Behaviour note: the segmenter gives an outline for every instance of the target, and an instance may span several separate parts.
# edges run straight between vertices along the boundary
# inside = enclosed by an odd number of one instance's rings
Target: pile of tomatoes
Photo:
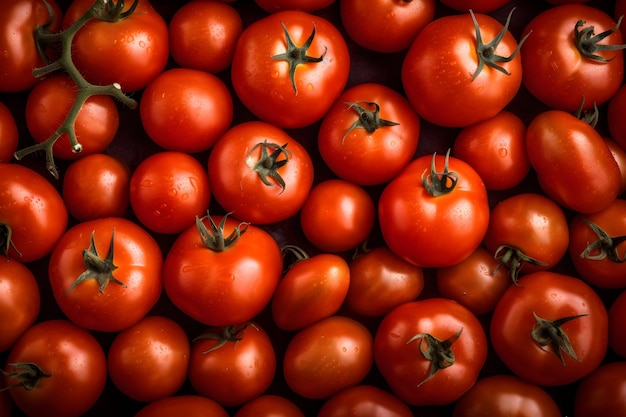
[[[0,6],[0,383],[0,416],[59,417],[117,415],[156,416],[454,416],[516,415],[534,417],[626,416],[626,200],[626,95],[621,17],[626,11],[626,1],[420,0],[239,0],[174,2],[151,0],[5,0]]]

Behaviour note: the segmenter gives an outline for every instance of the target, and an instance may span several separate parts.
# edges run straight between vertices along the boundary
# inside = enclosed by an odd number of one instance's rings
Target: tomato
[[[364,83],[352,87],[343,92],[324,117],[318,132],[318,149],[325,163],[338,177],[362,185],[372,185],[381,184],[390,180],[412,159],[418,146],[420,130],[420,120],[407,100],[399,93],[381,84],[373,83]]]
[[[601,105],[610,99],[618,90],[622,84],[624,69],[623,52],[614,48],[622,43],[622,36],[611,16],[598,8],[581,4],[566,4],[552,7],[540,13],[529,22],[522,33],[532,33],[524,45],[522,56],[523,76],[523,84],[534,97],[554,109],[575,112],[580,106],[584,97],[583,109],[592,109],[594,105]]]
[[[320,409],[316,417],[342,417],[346,416],[359,417],[412,417],[413,414],[407,405],[394,395],[384,390],[372,385],[357,385],[345,389],[335,394],[326,400]]]
[[[154,10],[149,0],[139,0],[133,12],[126,16],[134,2],[130,0],[109,1],[104,7],[104,16],[111,15],[114,21],[91,19],[75,34],[72,45],[72,60],[83,76],[91,83],[101,85],[119,84],[123,92],[133,92],[142,89],[165,68],[169,55],[168,28],[162,16]],[[66,12],[63,21],[63,27],[67,28],[94,4],[93,0],[74,0]],[[116,20],[118,13],[123,14]]]
[[[234,89],[241,102],[259,119],[275,124],[282,128],[296,128],[308,126],[321,119],[345,87],[349,75],[350,63],[348,48],[339,30],[324,18],[301,11],[287,10],[271,14],[252,23],[243,31],[236,46],[231,67],[231,76]]]
[[[350,276],[350,281],[346,299],[346,305],[351,311],[364,316],[382,316],[398,305],[415,299],[421,294],[424,287],[424,270],[402,259],[385,246],[380,246],[357,256],[349,262]]]
[[[626,359],[626,291],[622,290],[612,303],[610,305],[608,312],[609,327],[608,342],[610,349],[621,357]]]
[[[421,29],[435,17],[435,0],[396,1],[392,0],[384,0],[370,1],[366,3],[356,0],[341,0],[340,5],[340,15],[343,28],[351,39],[364,48],[378,52],[389,53],[404,51],[409,47]]]
[[[452,417],[472,417],[493,415],[494,416],[539,417],[561,417],[561,413],[554,399],[545,390],[538,386],[527,382],[515,376],[502,374],[479,378],[474,386],[455,403]]]
[[[512,0],[441,0],[441,3],[457,11],[461,12],[465,12],[470,9],[475,12],[482,13],[489,13],[494,11],[502,7],[510,2]]]
[[[402,258],[420,267],[441,267],[453,265],[460,262],[469,256],[481,242],[489,224],[489,208],[486,189],[480,177],[473,168],[461,160],[447,155],[425,155],[412,160],[384,189],[378,202],[378,218],[383,237],[390,249]]]
[[[522,66],[520,58],[517,54],[520,46],[508,30],[510,13],[504,26],[488,15],[478,13],[470,15],[464,14],[450,15],[438,18],[429,23],[420,31],[407,52],[402,67],[401,77],[403,86],[408,99],[421,117],[437,125],[449,127],[463,127],[494,116],[504,109],[512,100],[519,89],[522,79]]]
[[[545,271],[538,271],[519,278],[519,285],[511,285],[502,296],[493,313],[490,328],[491,341],[496,354],[513,373],[531,383],[546,386],[559,386],[572,383],[591,373],[602,361],[607,350],[608,324],[607,312],[601,299],[594,290],[583,281],[570,275]]]
[[[79,417],[94,405],[100,396],[105,386],[107,378],[106,358],[102,348],[94,336],[87,331],[65,320],[46,320],[33,325],[20,337],[9,353],[6,366],[3,371],[5,387],[11,387],[9,391],[15,404],[22,412],[30,417]]]
[[[204,417],[208,416],[215,417],[228,417],[226,410],[216,402],[203,396],[195,395],[181,395],[163,398],[150,403],[146,405],[138,412],[133,417],[170,417],[174,415],[183,415],[187,417]]]
[[[404,401],[413,405],[431,405],[450,404],[460,398],[475,382],[487,357],[487,340],[481,324],[471,312],[460,304],[448,299],[440,298],[430,298],[422,300],[405,303],[395,308],[386,315],[379,325],[374,340],[374,356],[376,365],[393,392]]]
[[[151,402],[175,394],[186,380],[188,366],[190,358],[190,344],[184,329],[177,323],[171,319],[164,316],[147,316],[116,335],[108,351],[107,358],[108,371],[112,382],[123,394],[134,400],[144,402]]]
[[[25,263],[40,259],[49,254],[57,241],[66,230],[68,219],[68,213],[61,196],[55,187],[48,180],[29,168],[15,164],[1,163],[0,171],[0,250],[6,255]]]
[[[616,417],[626,415],[626,404],[623,400],[626,393],[626,361],[619,361],[601,365],[594,371],[583,379],[577,387],[574,402],[574,417],[592,417],[597,416]]]
[[[56,1],[52,0],[17,0],[5,2],[0,20],[0,50],[4,51],[0,56],[0,91],[7,92],[19,92],[26,91],[33,87],[38,81],[32,73],[35,68],[43,67],[45,63],[38,50],[33,34],[37,26],[43,26],[51,21],[51,17],[46,6],[46,2],[54,12],[54,18],[51,23],[49,29],[54,32],[60,28],[63,15]]]
[[[158,300],[162,289],[161,273],[162,269],[162,256],[160,248],[154,238],[140,226],[127,219],[110,217],[80,223],[70,228],[60,239],[51,254],[48,270],[49,279],[56,302],[67,317],[80,326],[92,330],[111,332],[120,331],[136,323],[148,313]]]
[[[472,166],[479,174],[488,190],[506,190],[518,185],[525,179],[530,169],[530,163],[526,152],[525,141],[526,127],[523,121],[516,115],[507,111],[503,111],[490,118],[461,129],[454,142],[452,154]]]
[[[13,405],[9,392],[7,390],[3,390],[4,384],[0,379],[0,415],[8,417],[12,415]]]
[[[189,380],[193,388],[197,393],[214,400],[224,406],[238,406],[263,394],[269,387],[275,375],[276,367],[276,357],[271,339],[264,329],[255,323],[248,323],[241,325],[230,325],[220,328],[214,328],[208,329],[193,340],[189,370]]]
[[[266,122],[256,121],[248,121],[237,125],[228,130],[217,142],[211,152],[208,162],[208,173],[213,195],[222,208],[239,219],[256,224],[267,224],[279,222],[295,215],[302,207],[312,186],[314,177],[313,163],[306,148],[283,130]]]
[[[231,95],[225,84],[213,74],[198,70],[185,68],[173,68],[160,74],[148,84],[142,96],[139,107],[142,125],[151,139],[160,146],[168,150],[194,153],[209,149],[230,126],[233,116],[233,107]]]
[[[255,3],[264,10],[270,13],[274,13],[279,11],[296,9],[308,12],[314,12],[329,6],[335,2],[335,0],[255,0]]]
[[[208,215],[196,220],[196,224],[179,234],[166,256],[163,273],[163,282],[165,291],[168,297],[177,308],[198,322],[211,326],[224,326],[249,321],[258,314],[268,305],[282,275],[283,263],[281,251],[277,243],[269,233],[256,226],[238,221],[229,217],[212,217]]]
[[[17,260],[0,256],[0,314],[3,318],[0,328],[0,352],[8,351],[16,341],[37,319],[40,309],[40,293],[37,281],[30,269]]]
[[[121,159],[102,153],[96,153],[81,158],[71,163],[65,172],[62,182],[62,193],[63,199],[70,214],[79,221],[84,221],[107,217],[121,217],[126,214],[129,206],[129,188],[131,173],[129,169]]]
[[[323,319],[300,330],[290,339],[283,357],[283,371],[285,380],[289,388],[301,397],[312,399],[322,399],[327,398],[346,388],[353,386],[362,381],[369,372],[373,363],[372,335],[367,328],[358,321],[342,316],[335,315]]]
[[[626,191],[626,149],[622,148],[619,144],[607,137],[603,137],[603,139],[608,148],[618,165],[621,175],[621,183],[620,194]]]
[[[17,125],[14,117],[9,109],[4,103],[0,102],[0,163],[9,162],[13,157],[14,152],[17,150],[19,137]]]
[[[622,149],[626,149],[626,118],[623,117],[624,112],[626,112],[626,85],[623,85],[610,99],[606,109],[606,116],[608,124],[608,129],[610,134],[610,138],[614,140]]]
[[[276,395],[267,394],[255,398],[242,405],[235,413],[232,417],[304,417],[303,413],[290,399]]]
[[[307,240],[320,250],[327,252],[337,253],[352,249],[366,240],[373,228],[375,220],[375,206],[371,196],[360,186],[349,181],[338,179],[328,179],[317,184],[312,188],[300,212],[300,224]]]
[[[169,39],[171,56],[179,66],[205,71],[211,73],[218,73],[227,69],[231,64],[236,43],[243,29],[243,23],[239,12],[230,5],[216,1],[193,1],[180,7],[175,13],[169,23]]]

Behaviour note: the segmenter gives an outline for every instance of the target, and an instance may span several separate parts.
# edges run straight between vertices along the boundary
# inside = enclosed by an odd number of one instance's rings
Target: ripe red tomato
[[[615,417],[626,415],[626,402],[623,401],[626,390],[626,361],[618,361],[601,365],[589,375],[582,379],[575,392],[574,407],[574,417],[594,417],[598,416]]]
[[[222,208],[238,219],[256,224],[267,224],[279,222],[293,216],[301,209],[313,184],[314,174],[313,163],[305,147],[280,128],[265,122],[257,121],[249,121],[238,124],[227,131],[217,142],[211,152],[208,162],[208,174],[213,195]]]
[[[412,159],[418,146],[420,131],[420,119],[404,96],[388,87],[375,83],[363,83],[352,87],[344,91],[323,118],[318,134],[318,149],[326,165],[340,178],[362,185],[372,185],[381,184],[390,180]]]
[[[497,355],[511,371],[528,382],[544,386],[558,386],[572,383],[591,373],[602,361],[607,350],[608,324],[607,312],[602,300],[594,290],[582,280],[568,275],[545,271],[538,271],[521,277],[518,285],[510,285],[499,301],[493,313],[490,328],[491,343]]]
[[[181,325],[171,319],[164,316],[152,316],[145,317],[133,325],[117,334],[108,350],[107,359],[108,372],[112,382],[123,394],[134,400],[144,402],[151,402],[175,394],[186,380],[190,356],[190,345],[187,335]]]
[[[159,246],[152,236],[137,224],[124,218],[103,218],[76,224],[63,235],[52,252],[48,269],[49,279],[56,302],[67,317],[80,326],[92,330],[111,332],[120,331],[136,323],[146,315],[158,300],[162,289],[161,273],[162,269],[162,254]]]
[[[610,349],[621,357],[626,359],[626,291],[623,289],[611,304],[608,312],[609,328],[608,342]]]
[[[301,409],[290,400],[282,396],[267,394],[255,398],[242,405],[235,413],[232,417],[305,417]]]
[[[14,403],[22,412],[30,417],[77,417],[82,415],[94,405],[100,396],[105,386],[107,378],[106,358],[103,350],[96,338],[89,332],[65,320],[46,320],[38,323],[29,328],[18,340],[9,353],[3,373],[5,387],[16,385],[9,390]]]
[[[450,404],[458,399],[474,384],[487,357],[487,340],[481,324],[474,314],[460,304],[448,299],[440,298],[430,298],[422,300],[405,303],[397,307],[385,315],[378,328],[374,340],[374,353],[375,363],[393,392],[404,401],[413,405],[431,405]]]
[[[270,13],[286,10],[300,10],[308,12],[314,12],[329,6],[335,2],[335,0],[255,0],[255,3],[264,10]]]
[[[378,203],[378,218],[383,236],[390,249],[404,259],[420,267],[442,267],[456,264],[468,257],[480,244],[487,229],[489,221],[489,208],[486,189],[479,175],[468,164],[457,158],[440,155],[424,155],[413,160],[384,188]]]
[[[626,191],[626,150],[614,141],[606,137],[602,137],[604,141],[616,162],[619,168],[621,175],[621,183],[620,194]]]
[[[335,394],[326,400],[318,412],[317,417],[343,417],[347,416],[356,417],[413,417],[414,415],[406,404],[397,397],[387,391],[372,385],[357,385],[345,389]]]
[[[332,23],[321,17],[297,10],[287,10],[271,14],[254,22],[243,31],[236,46],[231,69],[231,76],[234,90],[247,109],[260,119],[277,125],[282,128],[297,128],[307,126],[321,119],[345,87],[349,75],[350,59],[347,46],[341,33]]]
[[[170,417],[176,415],[182,415],[188,417],[227,417],[229,416],[225,409],[215,401],[199,395],[178,395],[164,398],[150,403],[144,406],[134,417]]]
[[[8,162],[13,158],[13,154],[17,149],[19,141],[18,128],[14,117],[9,109],[4,103],[0,102],[0,163],[4,163]]]

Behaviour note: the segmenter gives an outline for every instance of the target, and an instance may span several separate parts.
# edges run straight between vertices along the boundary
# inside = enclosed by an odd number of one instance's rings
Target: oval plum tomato
[[[164,70],[169,56],[168,26],[163,18],[152,6],[148,0],[118,0],[108,2],[104,7],[106,19],[91,19],[75,34],[72,45],[72,60],[83,76],[91,83],[101,85],[119,84],[123,92],[132,92],[143,89],[149,82]],[[67,28],[82,16],[93,4],[93,0],[74,0],[66,12],[63,21],[63,27]]]
[[[158,233],[167,234],[177,234],[194,225],[196,216],[202,216],[208,209],[211,196],[208,174],[200,162],[188,154],[174,151],[156,152],[142,161],[132,174],[130,181],[130,204],[134,213],[142,224],[147,228]]]
[[[190,354],[190,345],[187,335],[182,327],[173,320],[163,316],[147,316],[116,335],[108,351],[107,358],[108,371],[112,382],[123,394],[134,400],[144,402],[151,402],[174,394],[183,384],[186,380]]]
[[[62,185],[62,193],[63,199],[70,214],[79,221],[84,221],[107,217],[123,217],[129,206],[129,187],[131,175],[130,170],[122,160],[107,154],[96,153],[81,158],[69,164],[63,176]]]
[[[319,183],[312,188],[300,212],[300,223],[306,239],[318,249],[326,252],[337,253],[352,249],[365,241],[373,229],[375,221],[375,206],[371,196],[360,186],[349,181],[338,179],[329,179]]]
[[[433,154],[421,156],[413,160],[384,188],[378,203],[378,218],[384,240],[391,250],[403,259],[422,267],[442,267],[456,264],[468,257],[480,244],[487,229],[489,221],[489,208],[486,189],[479,175],[471,166],[459,159],[453,157]]]
[[[622,416],[626,414],[626,404],[623,400],[626,393],[626,361],[618,361],[616,362],[606,363],[600,366],[590,374],[582,379],[576,390],[574,400],[574,417],[593,417],[597,416],[616,417]]]
[[[487,14],[468,14],[449,15],[435,19],[424,27],[418,34],[405,56],[401,74],[403,87],[409,100],[420,116],[434,124],[449,127],[463,127],[494,116],[505,108],[517,93],[522,82],[522,63],[517,53],[524,39],[518,44],[508,29],[511,13],[504,26]]]
[[[272,123],[282,128],[298,128],[308,126],[321,119],[345,87],[349,75],[350,63],[348,48],[342,35],[332,23],[321,17],[297,10],[287,10],[271,14],[254,22],[243,31],[236,46],[231,69],[232,84],[237,95],[244,105],[259,119]]]
[[[300,396],[310,399],[326,399],[342,390],[355,385],[362,381],[369,372],[373,363],[372,335],[364,325],[357,321],[346,317],[334,315],[323,319],[300,330],[290,339],[283,357],[283,369],[285,381],[290,389]]]
[[[276,395],[267,394],[255,398],[242,405],[235,413],[232,417],[304,417],[303,413],[297,405],[288,398]]]
[[[79,223],[68,230],[60,239],[51,254],[48,271],[50,282],[55,299],[62,311],[69,319],[82,327],[92,330],[111,332],[120,331],[136,323],[148,313],[158,300],[162,289],[161,273],[162,269],[162,254],[159,246],[152,236],[137,224],[127,219],[110,217]]]
[[[335,2],[335,0],[254,0],[257,5],[269,13],[273,13],[285,10],[301,10],[307,12],[314,12],[329,6]]]
[[[227,69],[231,64],[236,43],[243,29],[243,23],[239,12],[230,5],[216,1],[193,1],[180,7],[174,14],[169,23],[169,31],[170,53],[175,62],[182,67],[200,70],[215,74]]]
[[[390,53],[404,51],[409,47],[421,29],[433,19],[435,11],[435,0],[417,0],[407,1],[381,0],[365,2],[357,0],[342,0],[339,2],[340,8],[340,16],[343,28],[351,39],[363,48],[382,53]]]
[[[31,270],[17,260],[0,256],[0,316],[4,317],[0,325],[0,352],[8,351],[16,341],[37,319],[40,309],[40,294],[38,284]]]
[[[222,208],[238,219],[256,224],[269,224],[278,222],[293,216],[300,210],[306,199],[313,184],[314,170],[312,161],[306,149],[282,129],[268,123],[259,121],[247,121],[232,127],[218,140],[210,154],[208,162],[208,174],[213,195]]]
[[[45,178],[29,168],[15,164],[1,163],[0,171],[0,249],[5,255],[25,263],[40,259],[49,254],[57,241],[65,231],[68,223],[68,213],[60,194],[54,186]]]
[[[343,92],[324,117],[318,132],[318,149],[325,163],[338,177],[362,185],[372,185],[381,184],[390,180],[413,158],[419,142],[420,126],[419,118],[404,96],[384,85],[375,83],[364,83],[352,87]]]
[[[281,279],[272,298],[271,310],[274,323],[281,329],[290,331],[300,329],[321,319],[335,314],[343,304],[350,284],[350,270],[347,262],[341,257],[335,254],[325,253],[310,256],[300,248],[286,245],[282,250],[285,255],[293,252],[296,256],[296,260]]]
[[[316,417],[343,417],[347,416],[356,417],[413,417],[414,415],[406,404],[397,397],[387,391],[372,385],[357,385],[345,389],[333,395],[324,402]]]
[[[546,271],[538,271],[519,278],[519,285],[510,285],[501,298],[492,315],[490,333],[492,345],[497,355],[513,373],[531,383],[544,386],[559,386],[572,383],[592,372],[602,361],[607,350],[608,326],[607,312],[601,299],[595,291],[583,281],[572,276]]]
[[[567,112],[559,110],[548,110],[536,116],[528,126],[526,136],[526,147],[530,163],[536,172],[540,187],[552,199],[566,208],[583,213],[593,213],[601,210],[610,204],[619,194],[621,187],[621,175],[618,165],[600,134],[588,123]]]
[[[608,311],[609,329],[608,343],[611,350],[623,358],[626,358],[626,291],[623,289],[611,304]]]
[[[187,417],[204,417],[208,416],[215,417],[227,417],[229,416],[225,409],[215,401],[199,395],[175,395],[152,402],[146,405],[137,412],[133,417],[170,417],[174,415],[183,415]]]
[[[350,280],[346,301],[346,305],[351,311],[364,316],[381,316],[402,303],[415,300],[421,293],[424,287],[424,273],[422,269],[404,260],[394,253],[387,246],[380,246],[357,256],[349,262]]]
[[[606,109],[606,116],[608,124],[608,129],[610,134],[610,138],[614,140],[622,149],[626,149],[626,120],[623,116],[626,112],[626,84],[621,86],[610,100]]]
[[[423,300],[405,303],[395,308],[385,315],[378,328],[374,340],[374,351],[375,363],[393,392],[404,401],[412,405],[439,405],[450,404],[460,398],[475,382],[485,362],[487,354],[487,339],[481,324],[474,314],[460,304],[448,299],[440,298],[430,298]]]
[[[487,249],[509,272],[510,280],[516,283],[519,275],[535,271],[551,269],[562,259],[567,252],[569,241],[569,226],[563,210],[554,202],[541,194],[531,193],[516,194],[501,201],[492,209],[490,217],[489,226],[484,238],[484,244]]]
[[[512,0],[441,0],[441,3],[457,11],[461,12],[465,12],[470,9],[478,13],[488,13],[492,12],[509,3]]]
[[[199,322],[211,326],[224,326],[249,321],[258,314],[268,305],[282,275],[283,267],[282,255],[278,244],[270,234],[259,227],[227,217],[212,217],[208,215],[196,220],[196,224],[181,233],[170,248],[165,260],[163,278],[165,292],[174,305],[187,315]]]
[[[529,383],[515,376],[502,374],[490,376],[478,379],[474,386],[459,399],[454,406],[452,417],[501,416],[532,417],[561,417],[562,415],[556,402],[544,389],[534,384]]]
[[[241,325],[230,325],[220,328],[209,328],[193,340],[190,359],[189,372],[189,380],[193,388],[197,393],[214,400],[224,406],[238,406],[263,394],[269,387],[274,378],[276,369],[276,357],[271,339],[265,330],[256,323],[248,323]]]
[[[10,110],[4,103],[0,102],[0,163],[5,163],[10,161],[18,147],[19,139],[17,124]]]
[[[81,328],[66,320],[48,320],[37,323],[28,329],[18,340],[9,353],[6,366],[2,372],[5,386],[10,387],[9,391],[15,404],[22,412],[30,417],[78,417],[91,409],[102,393],[107,380],[106,356],[97,339],[85,329]]]
[[[74,123],[74,129],[78,143],[83,147],[79,153],[74,150],[67,133],[60,134],[53,147],[53,153],[56,157],[67,160],[73,160],[94,153],[104,151],[114,139],[119,127],[119,114],[114,100],[109,95],[91,95],[80,109]],[[67,74],[57,74],[41,81],[30,92],[26,105],[26,122],[28,130],[36,142],[40,143],[56,134],[64,122],[78,94],[78,87]]]
[[[33,69],[45,66],[45,62],[39,51],[33,34],[37,26],[44,26],[50,22],[49,29],[54,32],[60,30],[63,14],[56,1],[52,0],[17,0],[5,2],[0,20],[0,48],[3,52],[0,56],[0,91],[7,92],[20,92],[28,90],[34,86],[39,80],[33,76]],[[54,13],[54,18],[51,22],[51,16],[47,8],[46,3],[51,7]]]
[[[608,148],[618,165],[621,175],[621,185],[620,194],[626,191],[626,150],[614,141],[604,136],[603,139]]]
[[[461,129],[454,142],[452,154],[472,166],[479,174],[488,190],[504,190],[509,189],[521,183],[526,177],[530,170],[530,163],[526,152],[525,141],[526,127],[523,121],[516,115],[507,111],[503,111],[492,117]]]
[[[233,116],[233,104],[230,92],[224,83],[214,75],[203,71],[185,68],[173,68],[162,73],[149,83],[142,95],[139,107],[142,124],[148,135],[156,144],[168,150],[194,153],[209,149],[230,126]]]
[[[522,33],[532,33],[525,44],[522,52],[523,84],[533,96],[551,108],[571,112],[576,111],[584,98],[583,110],[588,110],[609,100],[618,90],[622,84],[624,69],[623,52],[617,49],[622,42],[622,35],[611,16],[599,8],[581,4],[566,4],[552,7],[540,13],[529,22]]]

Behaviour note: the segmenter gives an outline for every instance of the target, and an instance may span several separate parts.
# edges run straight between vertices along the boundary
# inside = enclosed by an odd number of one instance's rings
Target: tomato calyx
[[[7,390],[21,387],[28,391],[34,389],[42,378],[47,378],[53,376],[43,371],[37,364],[28,362],[21,362],[19,363],[9,363],[8,366],[12,367],[14,370],[10,372],[0,369],[0,372],[3,376],[11,378],[17,378],[19,382],[0,388],[0,392]]]
[[[443,341],[436,338],[428,333],[421,333],[413,336],[405,343],[408,344],[419,339],[418,346],[419,350],[422,356],[431,363],[428,376],[417,385],[418,388],[435,376],[438,371],[449,367],[453,365],[455,361],[455,355],[451,348],[452,345],[461,335],[463,328],[461,327],[458,332]],[[424,341],[426,341],[426,347],[424,347]]]
[[[514,7],[509,13],[502,29],[489,43],[483,43],[481,31],[473,11],[469,10],[474,25],[476,36],[476,51],[478,59],[478,65],[472,77],[472,81],[476,79],[482,71],[485,66],[492,68],[506,75],[511,75],[501,64],[512,61],[520,50],[522,45],[530,34],[526,34],[521,40],[514,51],[507,57],[497,55],[495,51],[508,30],[512,14],[515,9]]]
[[[586,24],[586,21],[582,19],[577,21],[574,28],[575,42],[578,51],[586,58],[602,63],[606,63],[612,60],[597,54],[597,52],[619,50],[626,48],[626,44],[616,45],[606,45],[597,43],[619,30],[623,16],[620,16],[614,28],[607,30],[596,35],[594,26],[590,26],[582,29],[579,29]]]
[[[250,168],[257,173],[263,184],[267,186],[278,186],[280,189],[279,195],[284,192],[286,185],[278,170],[289,162],[292,155],[291,151],[286,149],[288,144],[280,145],[273,143],[268,143],[266,139],[263,143],[259,143],[252,147],[246,157],[247,160],[252,158],[254,153],[260,148],[261,153],[257,161],[254,162]],[[275,182],[269,181],[270,178]],[[283,159],[279,159],[282,155]]]
[[[120,0],[116,1],[110,0],[103,0],[100,2],[103,7],[99,7],[95,9],[97,19],[113,23],[123,20],[129,17],[134,13],[139,2],[139,0],[133,0],[133,2],[127,11],[123,11],[125,6],[125,0]]]
[[[617,248],[622,242],[626,241],[626,236],[611,237],[601,228],[596,224],[585,218],[581,219],[590,227],[597,236],[598,239],[588,244],[580,255],[581,258],[600,261],[606,258],[615,263],[622,263],[626,262],[626,252],[622,258],[618,253]]]
[[[258,331],[258,327],[251,323],[246,323],[240,326],[236,325],[232,325],[224,326],[219,329],[219,333],[215,332],[201,334],[201,335],[193,339],[194,342],[205,339],[210,339],[218,341],[216,345],[202,352],[202,354],[207,354],[221,348],[229,342],[235,344],[242,340],[244,336],[243,334],[248,327],[251,327]]]
[[[374,102],[344,102],[344,104],[348,105],[348,108],[356,111],[358,115],[358,119],[348,128],[342,138],[341,144],[343,144],[348,134],[358,127],[366,130],[370,134],[374,133],[375,131],[384,126],[394,126],[399,125],[399,123],[380,118],[380,107],[378,103]],[[374,107],[374,110],[369,110],[360,105],[363,104]]]
[[[292,86],[296,95],[298,95],[298,91],[295,80],[295,72],[298,65],[303,64],[321,62],[325,57],[327,49],[326,46],[324,53],[318,57],[312,57],[308,55],[308,51],[313,41],[316,31],[315,24],[313,24],[313,29],[311,34],[302,46],[296,46],[283,21],[281,23],[285,34],[287,50],[283,53],[272,56],[271,59],[276,60],[284,60],[288,62],[289,66],[289,75]]]
[[[507,245],[501,245],[495,250],[494,258],[501,262],[496,268],[495,273],[500,266],[503,265],[509,269],[509,275],[513,283],[519,286],[518,281],[521,270],[524,264],[530,264],[538,266],[547,266],[548,264],[531,257],[525,254],[520,250],[514,247]]]
[[[292,266],[301,261],[306,260],[310,258],[309,254],[303,249],[295,245],[286,245],[280,249],[284,259],[288,255],[294,256],[294,261],[290,263],[285,263],[286,270],[289,270]]]
[[[449,165],[450,149],[448,149],[445,157],[443,173],[437,172],[435,163],[436,153],[434,153],[431,163],[431,167],[428,175],[422,178],[422,183],[428,194],[434,197],[442,196],[448,194],[454,190],[458,181],[458,173],[449,171]]]
[[[544,347],[549,345],[552,351],[559,359],[564,367],[566,365],[563,353],[575,360],[580,361],[577,356],[566,333],[560,326],[572,320],[582,317],[587,316],[587,314],[583,314],[566,317],[552,321],[541,318],[534,311],[533,313],[536,322],[532,327],[531,336],[542,350],[547,351]]]
[[[9,249],[11,248],[21,257],[22,255],[15,245],[12,239],[12,228],[8,224],[4,224],[0,223],[0,250],[4,255],[4,256],[8,257]]]
[[[199,232],[201,241],[204,246],[209,249],[216,252],[221,252],[233,246],[248,228],[249,224],[250,223],[244,222],[239,223],[229,235],[225,237],[225,225],[227,218],[231,213],[224,215],[218,226],[207,211],[207,215],[202,218],[196,216],[196,226]],[[208,218],[210,229],[206,227],[203,221],[204,218]]]

